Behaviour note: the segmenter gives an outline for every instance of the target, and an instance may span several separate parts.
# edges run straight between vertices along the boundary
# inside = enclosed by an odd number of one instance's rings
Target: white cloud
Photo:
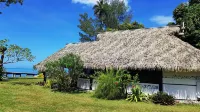
[[[160,25],[165,25],[169,23],[170,22],[174,22],[174,18],[173,20],[172,16],[166,16],[160,15],[162,16],[158,15],[160,16],[152,16],[154,17],[150,18],[150,21],[154,22]]]
[[[72,0],[72,3],[79,3],[89,5],[93,5],[97,3],[97,1],[100,1],[98,0]],[[124,1],[127,6],[128,4],[128,0],[123,0]],[[121,0],[121,1],[122,1],[122,0]]]

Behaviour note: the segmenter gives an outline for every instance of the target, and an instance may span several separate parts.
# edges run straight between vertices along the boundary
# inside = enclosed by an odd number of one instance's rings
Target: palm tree
[[[95,5],[94,4],[93,11],[94,9],[94,14],[99,18],[103,18],[101,17],[105,16],[105,12],[106,14],[105,9],[105,1],[104,0],[100,0],[96,2],[98,3]]]
[[[101,0],[97,1],[97,3],[95,6],[94,4],[93,11],[94,9],[94,13],[101,21],[103,25],[104,18],[105,20],[107,13],[107,6],[108,4],[104,1],[106,0]]]

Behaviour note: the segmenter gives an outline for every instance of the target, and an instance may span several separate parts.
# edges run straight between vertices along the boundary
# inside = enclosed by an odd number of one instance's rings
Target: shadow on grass
[[[88,90],[83,90],[77,89],[69,91],[60,91],[57,89],[51,89],[52,92],[67,93],[68,94],[77,94],[88,93]],[[49,87],[49,89],[50,89],[50,88]]]
[[[34,83],[28,82],[11,82],[12,85],[21,85],[26,86],[30,86]]]

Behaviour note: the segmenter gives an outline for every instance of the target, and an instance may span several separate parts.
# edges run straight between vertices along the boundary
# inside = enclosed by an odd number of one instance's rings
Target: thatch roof
[[[200,50],[197,49],[185,42],[184,42],[175,36],[181,29],[178,27],[163,27],[165,28],[160,28],[140,29],[123,31],[107,32],[98,35],[98,41],[92,42],[73,44],[69,44],[64,48],[54,54],[46,59],[35,66],[37,69],[42,71],[45,70],[44,64],[48,62],[56,60],[62,57],[68,53],[74,53],[79,55],[84,62],[84,67],[87,68],[102,69],[106,68],[110,68],[137,69],[160,69],[170,71],[184,71],[182,70],[191,71],[200,71]]]

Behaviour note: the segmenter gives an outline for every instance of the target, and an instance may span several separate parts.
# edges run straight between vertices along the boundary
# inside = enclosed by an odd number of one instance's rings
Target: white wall
[[[193,100],[197,100],[196,91],[196,86],[192,86],[178,85],[170,85],[164,84],[163,87],[164,92],[168,93],[168,94],[172,95],[177,99],[186,99]]]
[[[144,83],[140,83],[142,90],[142,92],[146,93],[144,94],[148,94],[150,95],[158,92],[159,90],[159,84],[152,84]],[[82,89],[89,90],[91,85],[90,79],[79,78],[78,80],[77,87]],[[97,87],[97,82],[98,81],[94,80],[92,82],[92,90],[95,90]],[[131,93],[132,85],[130,84],[127,88],[127,92],[130,93]]]
[[[159,90],[159,84],[154,84],[144,83],[140,83],[141,88],[143,93],[147,95],[151,95],[158,92]],[[132,84],[130,84],[127,88],[127,93],[131,94],[132,93],[131,88],[132,90]]]
[[[98,85],[97,84],[97,80],[93,79],[92,86],[92,90],[95,90],[96,89]]]
[[[82,89],[89,90],[90,88],[90,79],[79,78],[77,83],[77,87]]]
[[[178,72],[163,72],[163,91],[169,94],[174,96],[177,99],[184,99],[193,100],[197,100],[198,93],[200,93],[200,83],[197,87],[197,83],[199,80],[200,73],[194,72],[186,72],[182,73]]]

